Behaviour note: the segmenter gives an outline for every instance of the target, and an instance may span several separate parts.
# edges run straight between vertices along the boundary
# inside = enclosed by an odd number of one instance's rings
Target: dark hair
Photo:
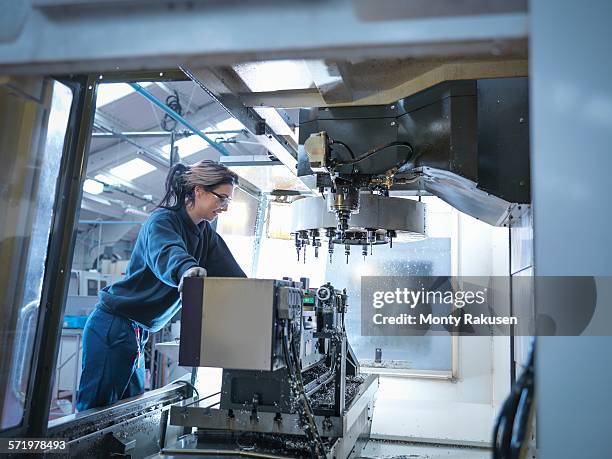
[[[180,163],[178,163],[169,170],[166,180],[165,189],[165,194],[161,201],[156,207],[177,210],[187,205],[193,204],[195,197],[195,189],[197,185],[202,186],[205,190],[210,191],[219,186],[225,184],[229,184],[237,186],[239,182],[236,174],[220,163],[210,160],[204,160],[190,166]]]

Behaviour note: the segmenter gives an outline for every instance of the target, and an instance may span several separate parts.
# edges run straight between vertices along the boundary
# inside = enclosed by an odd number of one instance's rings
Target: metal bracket
[[[106,446],[106,452],[112,457],[132,457],[128,452],[134,450],[136,445],[136,439],[128,441],[117,438],[114,433],[110,432],[105,437],[104,442]]]

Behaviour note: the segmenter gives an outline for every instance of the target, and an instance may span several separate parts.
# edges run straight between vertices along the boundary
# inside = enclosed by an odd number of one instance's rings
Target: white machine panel
[[[183,296],[183,309],[181,325],[181,341],[179,359],[181,365],[213,367],[248,370],[276,370],[274,345],[275,341],[275,280],[232,278],[194,278],[185,280]]]

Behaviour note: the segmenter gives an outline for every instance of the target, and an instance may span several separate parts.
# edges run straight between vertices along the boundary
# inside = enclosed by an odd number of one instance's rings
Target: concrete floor
[[[404,443],[374,440],[370,440],[361,454],[361,458],[368,459],[452,459],[489,459],[491,456],[491,451],[484,448],[478,448],[462,447],[439,445],[430,445],[414,443]]]

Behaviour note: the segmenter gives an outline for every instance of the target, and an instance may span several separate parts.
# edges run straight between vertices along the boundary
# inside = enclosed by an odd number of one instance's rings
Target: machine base
[[[158,457],[189,456],[228,457],[285,458],[311,458],[310,445],[295,414],[281,414],[279,418],[273,413],[253,413],[247,410],[227,410],[214,408],[218,402],[212,398],[194,404],[188,402],[177,404],[171,408],[170,425],[198,428],[196,433],[184,436],[175,443],[163,449]],[[315,415],[321,437],[323,437],[328,447],[327,457],[341,459],[355,457],[360,453],[370,436],[373,410],[378,384],[378,375],[367,375],[342,417]]]

